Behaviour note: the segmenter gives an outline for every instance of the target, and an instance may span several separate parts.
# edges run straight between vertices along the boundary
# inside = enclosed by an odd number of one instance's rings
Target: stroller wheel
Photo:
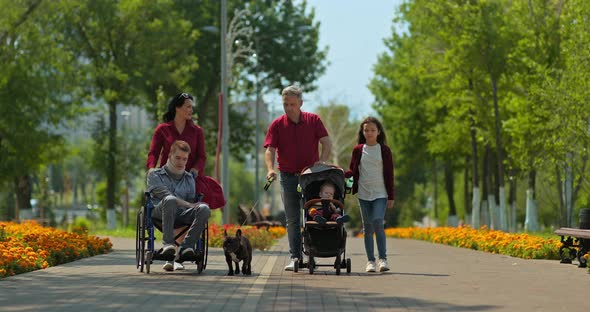
[[[351,260],[352,259],[348,258],[346,260],[346,271],[347,273],[351,273]]]
[[[299,261],[294,261],[294,270],[293,270],[295,273],[298,272],[299,268]]]
[[[341,269],[341,257],[339,254],[336,259],[335,265],[336,271],[336,275],[340,275]]]
[[[314,273],[315,265],[315,261],[313,257],[311,256],[309,256],[308,266],[309,272],[309,274],[313,274]]]

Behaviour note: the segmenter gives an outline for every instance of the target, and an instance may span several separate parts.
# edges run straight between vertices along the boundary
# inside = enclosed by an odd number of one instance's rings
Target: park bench
[[[559,228],[553,232],[561,237],[561,242],[562,244],[559,250],[561,260],[560,263],[567,263],[571,264],[573,259],[577,258],[579,262],[579,267],[586,267],[586,260],[583,256],[590,251],[590,229],[566,228]]]
[[[250,209],[240,203],[238,206],[239,220],[240,224],[250,225],[254,226],[258,228],[266,227],[267,229],[273,226],[279,226],[282,224],[277,221],[270,221],[262,214],[258,210],[254,208]]]

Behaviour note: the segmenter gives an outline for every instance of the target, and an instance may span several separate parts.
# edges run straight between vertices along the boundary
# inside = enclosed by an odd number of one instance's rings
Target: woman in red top
[[[168,105],[167,111],[163,116],[163,123],[159,124],[155,130],[151,143],[147,159],[146,166],[148,170],[154,168],[163,166],[168,157],[172,143],[177,140],[181,140],[186,142],[190,145],[191,151],[188,161],[186,165],[186,170],[191,172],[195,177],[202,173],[205,165],[206,158],[203,132],[202,128],[194,124],[192,119],[194,100],[193,96],[187,93],[179,93],[172,98]]]
[[[211,209],[216,209],[225,206],[226,202],[222,189],[218,182],[211,177],[207,176],[203,172],[206,160],[204,137],[202,128],[193,123],[192,118],[194,101],[193,96],[187,93],[179,93],[170,100],[166,113],[163,116],[163,122],[157,126],[152,139],[147,159],[146,166],[148,170],[165,165],[172,144],[177,140],[181,140],[187,142],[191,149],[185,170],[191,172],[195,178],[196,194],[203,194],[202,201],[208,203]]]
[[[204,138],[202,128],[194,124],[192,119],[194,100],[193,96],[187,93],[179,93],[172,98],[168,105],[166,113],[163,116],[163,122],[156,127],[151,143],[147,158],[146,165],[148,172],[157,167],[161,167],[165,165],[173,143],[178,140],[184,141],[189,144],[191,152],[186,163],[185,170],[191,172],[195,178],[197,185],[199,174],[202,174],[205,165],[206,157],[204,143]],[[167,261],[164,265],[164,269],[168,271],[185,269],[182,263]],[[197,195],[199,192],[199,188],[196,184]]]

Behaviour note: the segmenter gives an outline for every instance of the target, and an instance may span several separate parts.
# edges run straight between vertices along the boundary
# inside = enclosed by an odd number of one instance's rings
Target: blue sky
[[[351,117],[361,118],[375,112],[371,108],[374,98],[367,86],[373,75],[372,69],[377,60],[378,55],[386,51],[383,39],[391,36],[394,15],[402,0],[308,0],[308,7],[315,7],[316,21],[320,21],[320,47],[329,46],[328,58],[329,64],[325,73],[318,81],[318,91],[304,94],[304,111],[314,111],[317,106],[325,105],[332,101],[351,107]],[[274,109],[282,109],[280,97],[268,97],[267,101],[274,105]]]

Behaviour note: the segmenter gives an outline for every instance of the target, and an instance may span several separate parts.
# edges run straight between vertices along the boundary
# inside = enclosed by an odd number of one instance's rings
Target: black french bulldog
[[[228,276],[233,276],[235,271],[235,274],[240,274],[239,263],[241,261],[243,261],[242,270],[243,275],[251,275],[252,248],[250,243],[248,239],[242,235],[241,229],[238,229],[235,237],[231,237],[227,235],[227,231],[224,231],[224,235],[225,239],[223,245],[224,252],[225,256],[229,269]],[[235,262],[236,267],[234,272],[232,262]]]

